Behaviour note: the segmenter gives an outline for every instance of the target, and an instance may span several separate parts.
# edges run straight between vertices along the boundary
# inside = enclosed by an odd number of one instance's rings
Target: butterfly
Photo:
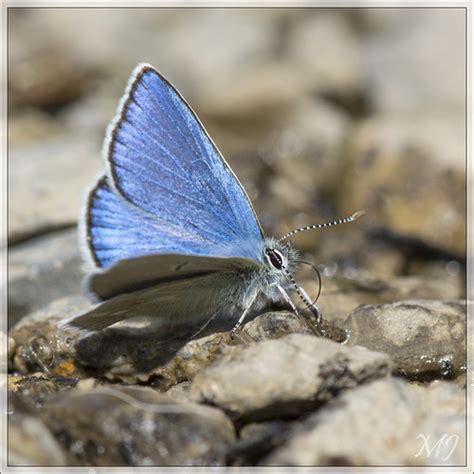
[[[281,302],[290,306],[296,314],[301,314],[289,294],[294,289],[320,322],[321,314],[304,289],[297,284],[293,275],[300,262],[297,251],[287,239],[298,232],[353,221],[360,213],[332,222],[298,228],[279,239],[265,236],[247,193],[190,107],[177,90],[151,65],[139,64],[132,73],[114,118],[107,129],[103,150],[107,171],[94,184],[88,192],[84,214],[80,220],[79,233],[86,259],[95,267],[85,281],[86,292],[102,303],[90,311],[67,321],[66,325],[88,331],[98,331],[125,319],[146,315],[171,324],[205,323],[217,316],[233,318],[232,336],[238,331],[247,316],[260,312],[272,303]]]

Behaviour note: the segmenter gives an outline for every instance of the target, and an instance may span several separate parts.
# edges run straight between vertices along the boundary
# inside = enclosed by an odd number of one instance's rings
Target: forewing
[[[159,221],[160,233],[155,235],[150,245],[155,245],[159,252],[177,252],[173,240],[179,231],[188,236],[189,245],[183,243],[184,253],[219,256],[240,256],[255,259],[259,257],[262,231],[247,195],[194,113],[176,90],[150,65],[139,65],[132,74],[115,118],[109,127],[104,147],[104,154],[108,164],[110,183],[120,196],[152,219]],[[135,256],[140,255],[144,245],[139,244]],[[165,231],[168,225],[172,231]],[[99,245],[108,245],[105,241]]]
[[[96,266],[105,268],[117,261],[143,255],[147,255],[159,253],[186,253],[198,255],[211,255],[215,253],[221,253],[225,251],[219,244],[205,239],[191,229],[164,220],[144,211],[122,197],[108,183],[108,177],[102,176],[89,192],[86,206],[85,229],[81,229],[81,235],[85,236],[87,248]]]

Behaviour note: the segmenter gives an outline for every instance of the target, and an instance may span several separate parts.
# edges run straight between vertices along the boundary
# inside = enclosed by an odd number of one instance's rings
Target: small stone
[[[278,420],[256,423],[251,423],[243,427],[240,431],[239,438],[229,449],[226,456],[226,464],[237,466],[246,465],[256,465],[260,460],[287,440],[288,433],[292,425],[291,422]]]
[[[384,354],[372,352],[360,347],[347,347],[328,340],[302,334],[291,334],[279,339],[266,341],[244,347],[235,347],[213,364],[197,374],[193,381],[190,393],[194,400],[221,407],[233,418],[240,422],[257,421],[276,417],[297,416],[331,399],[338,392],[386,375],[390,372],[390,359]]]
[[[8,388],[9,394],[14,393],[20,395],[25,403],[27,403],[36,408],[40,408],[48,397],[57,392],[70,389],[75,387],[78,381],[76,378],[70,377],[52,376],[50,377],[42,373],[36,373],[29,375],[14,375],[8,374]]]
[[[298,425],[289,433],[287,442],[261,462],[266,465],[316,466],[321,465],[430,465],[435,464],[462,465],[465,461],[465,416],[464,411],[465,393],[454,384],[443,382],[436,386],[414,386],[400,379],[386,378],[346,392]]]
[[[235,439],[234,429],[230,420],[218,409],[192,403],[179,403],[146,387],[97,387],[89,390],[76,390],[67,394],[50,399],[43,409],[43,417],[51,430],[76,464],[101,466],[114,465],[144,466],[151,465],[173,466],[210,465],[223,464],[225,452]]]
[[[246,323],[243,327],[242,331],[256,342],[271,339],[277,339],[288,334],[294,333],[307,334],[311,334],[311,329],[293,313],[281,311],[282,312],[270,312],[262,314],[253,320]]]
[[[361,345],[371,350],[384,352],[390,355],[394,363],[394,372],[415,380],[430,380],[440,378],[455,378],[466,369],[466,344],[465,339],[466,307],[463,301],[448,301],[410,300],[382,305],[370,305],[360,306],[348,316],[344,324],[350,334],[348,344]]]
[[[83,296],[73,296],[54,301],[45,307],[22,319],[15,327],[10,330],[9,335],[15,342],[15,346],[10,363],[11,369],[21,374],[29,374],[39,371],[51,376],[78,377],[84,376],[84,371],[75,361],[75,345],[78,335],[77,331],[58,326],[59,321],[88,310],[93,305]]]
[[[189,394],[191,383],[190,381],[184,381],[173,386],[165,392],[166,396],[167,396],[176,401],[185,402],[190,401]]]

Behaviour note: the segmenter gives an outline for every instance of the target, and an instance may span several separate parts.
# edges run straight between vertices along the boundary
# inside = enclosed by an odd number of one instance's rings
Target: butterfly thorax
[[[287,288],[291,286],[291,280],[289,275],[293,275],[297,268],[298,252],[288,242],[282,243],[273,238],[266,238],[263,243],[260,261],[261,265],[260,269],[254,277],[253,282],[250,286],[252,290],[263,294],[272,301],[277,301],[281,299],[281,294],[277,286]]]

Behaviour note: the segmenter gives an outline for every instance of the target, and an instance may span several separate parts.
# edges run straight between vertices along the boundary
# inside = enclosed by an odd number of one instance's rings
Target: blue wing
[[[193,231],[166,221],[158,219],[138,208],[118,194],[113,189],[108,183],[108,177],[102,176],[89,193],[87,207],[86,237],[96,266],[107,267],[118,260],[150,254],[163,253],[181,253],[201,255],[210,255],[214,252],[225,253],[225,248],[203,239]]]
[[[259,259],[263,234],[247,194],[223,158],[194,113],[175,89],[150,65],[139,65],[131,76],[116,117],[109,127],[104,146],[104,155],[109,167],[107,179],[101,179],[90,193],[87,206],[86,227],[88,246],[96,265],[106,267],[117,260],[155,253],[179,253],[214,256],[236,256]]]

